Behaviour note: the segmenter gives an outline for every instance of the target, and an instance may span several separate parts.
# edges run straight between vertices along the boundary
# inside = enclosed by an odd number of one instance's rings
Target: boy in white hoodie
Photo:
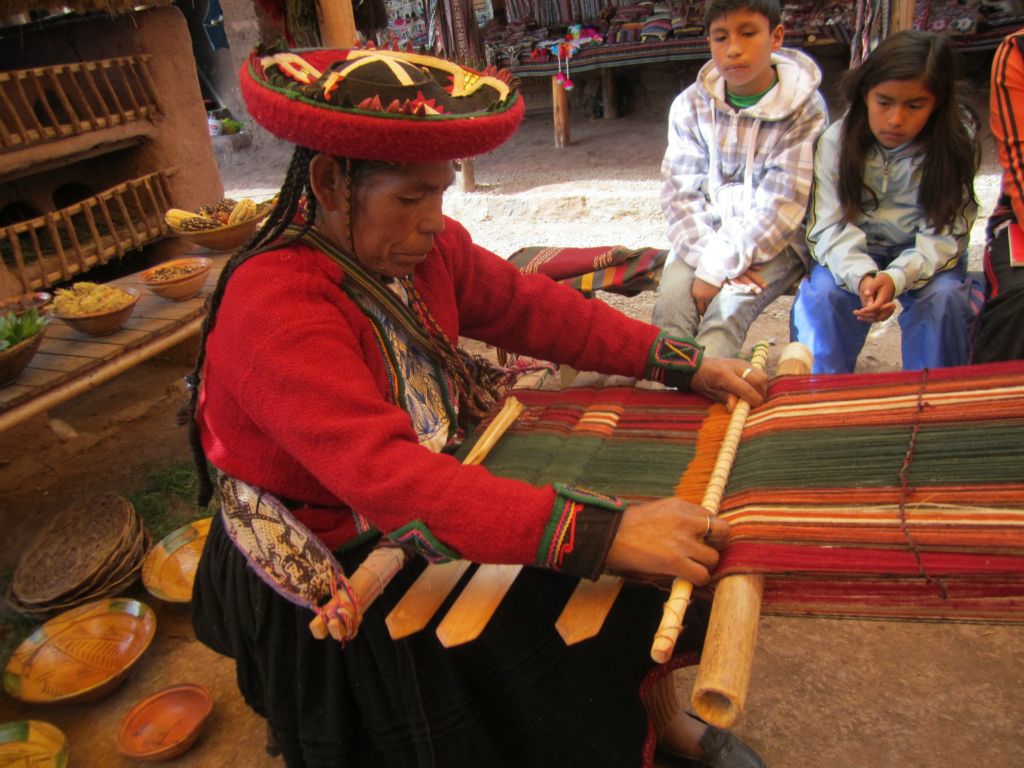
[[[667,150],[661,167],[664,183],[660,202],[667,218],[671,251],[663,273],[652,321],[672,334],[695,337],[712,357],[733,357],[739,353],[750,324],[767,305],[796,282],[806,270],[805,217],[813,175],[814,142],[827,125],[827,107],[818,90],[822,73],[811,59],[800,51],[782,48],[783,30],[778,0],[708,0],[704,17],[712,58],[700,71],[695,82],[676,98],[670,110]]]

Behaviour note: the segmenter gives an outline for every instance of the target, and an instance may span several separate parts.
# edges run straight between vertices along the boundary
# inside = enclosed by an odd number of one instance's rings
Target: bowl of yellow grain
[[[81,281],[68,288],[58,289],[55,293],[53,301],[53,314],[74,329],[84,334],[92,336],[105,336],[114,333],[123,327],[133,312],[140,297],[139,292],[133,288]]]

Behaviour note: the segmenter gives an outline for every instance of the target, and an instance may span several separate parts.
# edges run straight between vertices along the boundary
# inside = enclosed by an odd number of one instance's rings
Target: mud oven
[[[53,0],[32,0],[2,4],[5,12],[17,4],[19,13],[7,16],[0,30],[0,298],[51,287],[108,263],[127,259],[151,261],[176,255],[182,246],[171,236],[162,215],[170,206],[189,209],[222,197],[222,185],[214,158],[187,25],[178,8],[167,4],[144,7],[122,0],[72,0],[72,6],[48,7]]]

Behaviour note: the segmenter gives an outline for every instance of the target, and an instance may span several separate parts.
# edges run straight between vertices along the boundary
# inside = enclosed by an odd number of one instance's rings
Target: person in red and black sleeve
[[[986,300],[975,330],[973,362],[981,363],[1024,358],[1024,231],[1018,228],[1024,224],[1024,28],[1007,36],[998,48],[993,61],[991,76],[990,127],[996,142],[1002,174],[999,199],[987,226],[988,241],[984,257],[984,268],[987,281]]]

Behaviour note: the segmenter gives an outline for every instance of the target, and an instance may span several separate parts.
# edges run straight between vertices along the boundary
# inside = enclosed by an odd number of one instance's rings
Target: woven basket
[[[116,494],[108,493],[86,498],[55,515],[38,531],[21,556],[11,582],[9,600],[16,609],[33,616],[45,616],[103,597],[116,594],[137,579],[150,540],[140,518],[128,500]]]

